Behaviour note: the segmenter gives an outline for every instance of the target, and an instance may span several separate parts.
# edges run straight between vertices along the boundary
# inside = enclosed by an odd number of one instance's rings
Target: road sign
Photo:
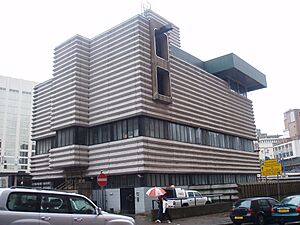
[[[282,166],[280,162],[279,162],[275,159],[271,159],[269,160],[264,160],[263,164],[260,166],[261,172],[261,176],[272,176],[281,175],[282,173]]]
[[[97,177],[97,181],[98,185],[102,187],[106,185],[107,183],[107,175],[102,172],[100,172],[100,173]]]

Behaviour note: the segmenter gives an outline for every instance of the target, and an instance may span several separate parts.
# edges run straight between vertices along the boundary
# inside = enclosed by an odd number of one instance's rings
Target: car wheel
[[[265,224],[265,220],[263,215],[261,214],[260,213],[257,217],[256,222],[257,225],[264,225]]]
[[[241,223],[233,223],[233,225],[241,225]]]
[[[210,201],[207,201],[205,204],[205,205],[212,204]]]

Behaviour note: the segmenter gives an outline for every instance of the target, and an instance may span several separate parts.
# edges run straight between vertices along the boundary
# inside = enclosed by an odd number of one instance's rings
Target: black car
[[[272,208],[275,204],[279,204],[277,200],[269,197],[254,197],[256,198],[251,198],[241,199],[234,203],[232,211],[230,215],[231,220],[232,220],[235,225],[239,225],[243,223],[246,223],[251,222],[258,225],[263,225],[267,223],[268,222],[272,221]]]

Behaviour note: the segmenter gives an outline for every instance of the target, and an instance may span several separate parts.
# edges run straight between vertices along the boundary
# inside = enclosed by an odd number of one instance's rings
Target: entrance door
[[[121,203],[121,211],[122,213],[135,214],[135,203],[134,188],[122,188],[120,189]]]

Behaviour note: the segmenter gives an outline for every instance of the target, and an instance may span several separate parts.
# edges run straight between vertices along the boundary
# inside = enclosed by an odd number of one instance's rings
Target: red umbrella
[[[157,196],[164,195],[166,192],[163,188],[159,187],[153,187],[151,188],[145,193],[149,196]]]

